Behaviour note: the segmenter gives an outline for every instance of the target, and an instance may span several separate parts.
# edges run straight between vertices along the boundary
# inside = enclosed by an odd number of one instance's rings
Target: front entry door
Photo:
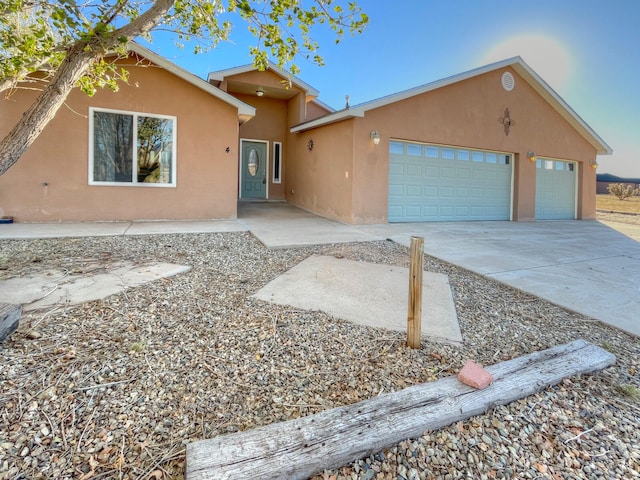
[[[265,199],[267,191],[267,178],[266,174],[267,170],[267,146],[266,142],[249,141],[242,141],[242,156],[240,177],[241,187],[240,194],[241,198],[252,198]]]

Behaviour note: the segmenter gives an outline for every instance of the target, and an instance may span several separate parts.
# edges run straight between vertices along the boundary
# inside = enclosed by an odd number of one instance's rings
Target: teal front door
[[[266,142],[246,141],[242,141],[241,164],[240,180],[241,184],[240,195],[241,198],[250,198],[265,199],[267,196],[267,146]]]

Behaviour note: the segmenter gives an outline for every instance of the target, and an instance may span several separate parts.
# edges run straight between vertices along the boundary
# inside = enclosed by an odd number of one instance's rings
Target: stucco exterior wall
[[[532,151],[542,157],[578,162],[578,219],[595,218],[595,171],[587,164],[597,155],[594,148],[510,67],[489,73],[366,112],[364,117],[355,119],[354,209],[353,214],[354,223],[378,223],[387,219],[388,173],[388,158],[389,138],[514,153],[514,188],[513,219],[522,221],[535,220],[535,187],[536,171],[535,164],[527,159],[527,152]],[[509,92],[501,87],[501,74],[508,70],[516,77],[515,88]],[[500,121],[508,107],[513,124],[507,136]],[[377,130],[382,139],[378,146],[372,144],[369,133],[373,130]],[[306,135],[316,135],[317,128]]]
[[[286,198],[289,203],[314,212],[325,217],[355,224],[353,213],[353,133],[354,121],[346,121],[298,134],[290,134],[287,153],[288,157],[286,177]],[[314,146],[309,151],[310,141]]]
[[[78,91],[72,92],[67,101],[68,107],[62,107],[34,144],[6,174],[0,177],[0,214],[14,216],[17,222],[83,221],[98,220],[189,219],[235,218],[237,205],[238,115],[235,108],[158,67],[131,66],[129,85],[122,85],[119,92],[99,91],[92,99]],[[98,107],[143,113],[177,116],[177,187],[119,186],[88,185],[89,151],[89,107]],[[0,101],[0,134],[6,133],[34,98],[34,92],[19,91],[10,98]]]
[[[330,113],[332,112],[330,110],[312,101],[307,102],[306,109],[306,117],[305,121],[310,121]]]

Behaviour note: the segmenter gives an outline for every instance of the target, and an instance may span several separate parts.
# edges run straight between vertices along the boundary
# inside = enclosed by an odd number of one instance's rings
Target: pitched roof
[[[450,85],[506,67],[511,67],[571,125],[596,149],[598,154],[612,154],[612,149],[533,69],[527,65],[521,57],[517,56],[423,85],[340,110],[308,122],[302,123],[290,129],[291,133],[302,132],[314,128],[352,118],[364,117],[366,112],[381,107]]]
[[[255,108],[239,100],[235,97],[221,90],[186,70],[171,62],[165,58],[134,42],[131,42],[128,47],[129,51],[133,52],[147,59],[180,78],[232,106],[237,107],[239,119],[243,123],[256,115],[256,109]]]
[[[282,78],[304,91],[307,96],[315,97],[319,96],[319,91],[297,77],[293,76],[269,60],[267,64],[267,69],[272,71]],[[258,70],[256,66],[252,64],[248,64],[223,70],[216,71],[209,73],[207,80],[210,82],[221,82],[227,77]]]

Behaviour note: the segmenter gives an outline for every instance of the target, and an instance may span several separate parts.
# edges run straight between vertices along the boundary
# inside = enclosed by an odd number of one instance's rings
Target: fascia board
[[[241,101],[229,94],[219,89],[188,71],[180,67],[148,49],[135,43],[131,43],[128,48],[130,51],[134,52],[156,64],[178,77],[219,99],[237,108],[239,116],[248,117],[252,117],[257,113],[255,108]]]
[[[581,118],[551,87],[532,69],[522,60],[522,59],[518,62],[511,65],[528,83],[539,94],[593,146],[596,148],[597,154],[610,155],[613,153],[612,148]]]
[[[290,133],[298,133],[318,127],[357,117],[364,117],[365,112],[362,110],[351,108],[326,115],[317,119],[297,125],[290,129]]]
[[[267,67],[268,69],[273,71],[280,77],[289,81],[294,85],[304,91],[307,96],[318,97],[319,95],[319,91],[299,78],[289,74],[289,73],[282,69],[272,62],[268,60]],[[258,70],[253,64],[249,64],[213,72],[208,74],[208,81],[222,81],[227,77],[228,77]]]

